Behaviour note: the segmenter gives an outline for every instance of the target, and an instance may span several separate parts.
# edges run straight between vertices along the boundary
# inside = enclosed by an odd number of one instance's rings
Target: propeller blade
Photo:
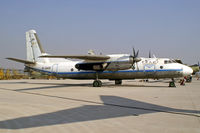
[[[138,50],[135,56],[135,58],[137,58],[139,53],[139,50]]]
[[[135,57],[135,50],[133,46],[133,55],[131,56]]]
[[[151,51],[149,51],[149,58],[151,58]]]
[[[132,59],[132,63],[133,65],[136,61],[136,63],[142,60],[140,59],[142,58],[138,58],[139,52],[139,51],[138,49],[136,53],[134,46],[132,50],[133,50],[133,55],[130,55],[131,61]]]

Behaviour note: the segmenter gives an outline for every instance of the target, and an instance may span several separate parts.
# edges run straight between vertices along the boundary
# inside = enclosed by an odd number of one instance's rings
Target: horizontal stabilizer
[[[14,58],[6,58],[6,59],[18,62],[26,64],[35,64],[35,62],[25,60]]]
[[[69,58],[74,59],[89,60],[106,60],[111,58],[109,56],[99,55],[54,55],[56,56],[52,55],[46,55],[42,56],[39,57],[43,58]]]

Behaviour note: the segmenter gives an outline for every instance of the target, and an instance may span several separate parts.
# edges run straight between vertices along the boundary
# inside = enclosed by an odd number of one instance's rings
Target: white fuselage
[[[83,61],[75,61],[64,59],[54,59],[50,61],[49,60],[51,59],[46,59],[43,61],[38,62],[34,65],[28,65],[26,66],[36,71],[42,72],[47,74],[49,75],[53,75],[60,78],[82,79],[95,79],[96,77],[96,73],[98,73],[98,78],[101,79],[108,79],[112,80],[123,79],[144,79],[151,78],[155,79],[164,78],[174,78],[186,76],[191,74],[193,70],[189,67],[185,65],[177,63],[172,60],[165,58],[141,58],[141,61],[138,62],[130,65],[129,58],[130,55],[109,55],[111,59],[106,61],[107,65],[107,69],[103,71],[82,70],[78,70],[75,66],[77,65],[75,64],[83,63]],[[112,68],[118,68],[120,69],[116,70]],[[128,65],[129,69],[125,69]]]
[[[52,56],[48,54],[44,51],[35,30],[30,30],[26,32],[26,44],[27,58],[26,60],[14,58],[7,58],[7,59],[19,62],[25,64],[27,70],[32,69],[46,74],[55,76],[59,78],[84,79],[94,79],[93,86],[96,87],[100,87],[102,84],[99,79],[106,79],[115,80],[117,84],[121,84],[121,79],[146,79],[151,78],[155,79],[164,78],[174,78],[186,76],[192,74],[193,70],[189,67],[185,65],[177,63],[175,61],[165,58],[142,58],[138,57],[139,51],[135,52],[133,48],[133,55],[127,54],[98,55],[94,55],[94,53],[89,52],[89,55],[65,55],[55,56],[57,55]],[[68,60],[69,58],[74,59],[81,59],[78,61]]]

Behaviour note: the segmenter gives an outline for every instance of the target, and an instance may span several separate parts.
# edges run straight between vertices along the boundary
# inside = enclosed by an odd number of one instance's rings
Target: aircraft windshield
[[[164,60],[164,64],[176,63],[176,61],[174,60]]]

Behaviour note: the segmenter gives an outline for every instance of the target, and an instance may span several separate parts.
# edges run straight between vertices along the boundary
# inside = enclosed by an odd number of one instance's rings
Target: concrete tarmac
[[[40,133],[69,133],[109,133],[113,132],[118,133],[186,133],[200,133],[200,81],[193,79],[193,83],[188,83],[184,86],[180,86],[177,82],[177,88],[169,88],[167,83],[164,81],[157,82],[152,80],[148,83],[135,80],[131,80],[123,81],[123,85],[116,87],[112,81],[103,80],[103,87],[92,88],[92,80],[65,80],[4,80],[0,81],[0,133],[31,133],[35,132]]]

